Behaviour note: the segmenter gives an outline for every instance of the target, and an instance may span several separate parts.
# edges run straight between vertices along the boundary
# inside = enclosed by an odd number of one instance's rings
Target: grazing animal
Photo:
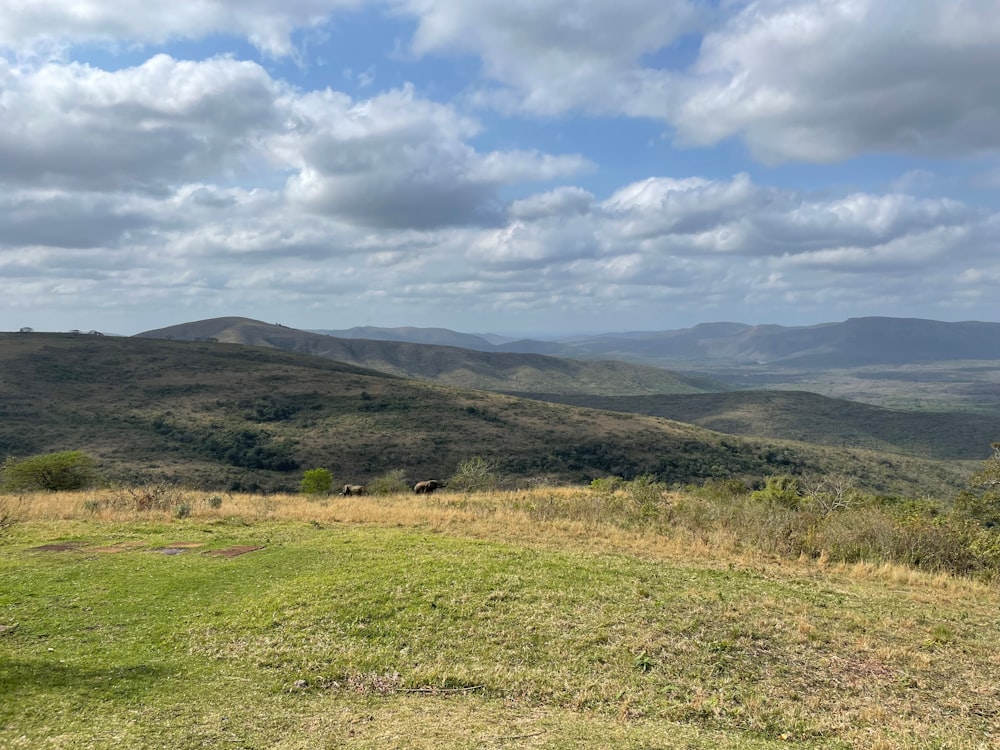
[[[365,490],[364,486],[358,485],[345,485],[340,493],[342,496],[363,495],[365,494]]]
[[[433,492],[437,489],[445,487],[446,483],[439,480],[427,480],[425,481],[417,482],[414,486],[414,492],[418,494],[429,494]]]

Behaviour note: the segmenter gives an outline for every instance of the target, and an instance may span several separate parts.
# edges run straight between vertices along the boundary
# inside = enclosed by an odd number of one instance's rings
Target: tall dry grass
[[[825,513],[807,507],[792,508],[756,501],[749,494],[718,496],[695,492],[671,492],[648,486],[631,487],[627,484],[610,490],[590,487],[539,487],[526,490],[459,493],[446,491],[427,496],[408,493],[350,497],[199,492],[167,487],[144,487],[82,492],[36,493],[7,498],[9,506],[17,505],[21,521],[75,520],[102,523],[138,521],[223,520],[366,524],[419,528],[483,538],[576,546],[662,559],[739,562],[747,564],[782,562],[828,567],[837,566],[853,575],[884,576],[890,568],[898,578],[914,570],[951,577],[962,575],[993,581],[1000,579],[1000,534],[954,518],[862,505]]]

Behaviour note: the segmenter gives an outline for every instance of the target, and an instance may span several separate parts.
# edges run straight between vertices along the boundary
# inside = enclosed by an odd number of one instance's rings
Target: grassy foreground
[[[0,747],[9,748],[387,748],[768,748],[988,748],[1000,744],[1000,592],[995,585],[874,564],[836,565],[773,558],[593,520],[531,517],[523,493],[339,498],[316,504],[295,496],[224,496],[219,508],[209,495],[188,493],[181,498],[190,512],[116,510],[97,493],[26,496],[0,552]],[[212,554],[238,545],[261,548],[233,557]],[[76,542],[63,552],[35,548]]]

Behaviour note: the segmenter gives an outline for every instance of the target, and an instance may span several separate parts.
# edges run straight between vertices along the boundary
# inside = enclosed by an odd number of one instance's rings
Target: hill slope
[[[180,340],[206,340],[262,346],[323,357],[388,373],[460,387],[505,392],[588,393],[614,395],[634,395],[660,393],[694,393],[726,387],[703,378],[686,377],[659,368],[611,361],[578,361],[540,355],[476,351],[455,347],[381,340],[343,339],[265,323],[245,318],[217,318],[178,325],[137,334],[141,338],[162,338]]]
[[[798,441],[847,448],[859,448],[951,460],[981,460],[990,456],[990,444],[1000,439],[1000,420],[993,416],[948,412],[903,411],[827,397],[803,391],[739,391],[730,393],[618,397],[596,396],[533,396],[560,403],[662,417],[696,425],[723,433],[769,439]]]
[[[686,482],[713,477],[759,478],[774,473],[845,473],[869,489],[922,495],[930,491],[951,492],[967,478],[969,468],[896,456],[730,437],[662,419],[577,408],[476,391],[466,391],[394,377],[328,359],[257,347],[148,339],[39,334],[0,334],[0,454],[24,455],[59,450],[86,450],[99,458],[106,474],[121,481],[170,480],[201,487],[295,489],[303,467],[326,466],[342,481],[363,481],[393,469],[403,469],[411,480],[451,474],[463,459],[478,455],[496,459],[506,475],[585,481],[596,476],[653,473],[666,482]]]

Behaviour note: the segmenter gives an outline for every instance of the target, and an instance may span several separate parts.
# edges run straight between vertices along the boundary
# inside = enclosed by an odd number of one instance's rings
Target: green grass
[[[0,556],[0,745],[6,748],[385,747],[465,748],[470,747],[984,747],[998,739],[996,637],[1000,624],[997,589],[939,577],[877,575],[796,565],[662,558],[648,538],[641,554],[563,533],[558,524],[534,531],[545,542],[513,541],[476,526],[447,533],[429,526],[233,520],[26,522],[15,527]],[[201,553],[238,543],[265,548],[230,560]],[[84,542],[79,551],[39,552],[30,547],[59,540]],[[205,545],[173,556],[150,551],[180,541]],[[92,551],[94,547],[126,543],[137,546],[118,553]]]

